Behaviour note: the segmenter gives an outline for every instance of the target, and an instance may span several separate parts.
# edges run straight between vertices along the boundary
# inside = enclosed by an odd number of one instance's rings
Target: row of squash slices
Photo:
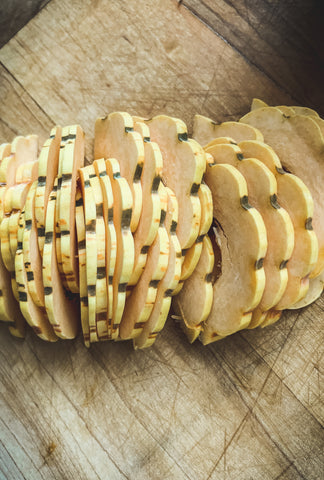
[[[102,340],[133,340],[134,348],[144,348],[152,345],[165,323],[172,305],[174,318],[179,321],[190,342],[199,337],[204,344],[223,338],[244,328],[264,327],[277,321],[284,309],[306,306],[318,298],[323,290],[324,253],[323,204],[320,193],[324,180],[324,123],[315,111],[300,107],[270,107],[258,100],[253,100],[251,112],[237,122],[216,123],[205,117],[195,116],[193,139],[188,138],[186,125],[180,120],[165,116],[158,116],[148,120],[117,111],[95,122],[94,163],[84,166],[84,134],[80,126],[55,127],[38,155],[38,136],[16,137],[12,143],[0,145],[0,243],[0,319],[8,323],[12,335],[24,337],[26,321],[43,340],[72,339],[79,333],[80,318],[85,345]]]

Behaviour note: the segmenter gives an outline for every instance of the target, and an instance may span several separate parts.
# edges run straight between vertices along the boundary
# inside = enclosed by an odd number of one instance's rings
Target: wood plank
[[[324,13],[324,3],[312,1],[306,2],[300,0],[296,2],[269,2],[265,0],[239,0],[231,1],[223,0],[219,1],[209,0],[185,0],[181,3],[213,29],[216,34],[220,35],[245,58],[263,72],[285,91],[290,92],[295,103],[315,108],[324,116],[324,94],[322,86],[324,75],[324,32],[321,24]],[[265,92],[264,100],[271,105],[276,104],[270,93]]]
[[[29,0],[25,2],[21,2],[21,0],[12,0],[8,1],[0,2],[0,49],[12,37],[32,18],[51,0]]]

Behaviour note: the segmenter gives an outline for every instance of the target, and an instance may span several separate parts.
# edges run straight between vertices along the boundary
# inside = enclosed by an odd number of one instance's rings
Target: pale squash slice
[[[163,115],[159,115],[146,122],[150,129],[151,140],[158,144],[162,154],[163,161],[162,182],[174,192],[177,198],[179,206],[179,220],[177,230],[177,235],[183,250],[189,248],[193,245],[199,234],[200,221],[201,215],[201,206],[198,196],[198,192],[206,165],[205,155],[200,145],[192,139],[188,139],[187,127],[181,120]]]
[[[38,137],[35,135],[30,135],[26,137],[19,136],[14,139],[11,145],[11,154],[7,157],[3,158],[1,162],[0,169],[0,182],[3,182],[7,184],[7,186],[13,186],[16,182],[16,170],[21,164],[26,163],[33,162],[37,160],[38,148]]]
[[[5,158],[10,156],[11,152],[11,144],[9,143],[4,143],[0,145],[0,164],[1,166],[1,161]]]
[[[18,246],[15,257],[15,273],[18,290],[19,299],[19,303],[22,314],[37,336],[46,341],[55,342],[58,338],[54,332],[53,328],[48,319],[44,308],[37,307],[29,293],[27,274],[24,266],[23,251],[23,230],[25,227],[24,211],[19,214],[19,231]]]
[[[103,216],[103,196],[99,179],[97,176],[94,166],[92,164],[89,168],[90,174],[89,173],[90,187],[91,187],[96,207],[96,215],[95,232],[97,244],[97,251],[96,266],[97,270],[96,279],[96,327],[99,340],[107,340],[109,337],[108,327],[109,327],[108,301],[107,296],[107,288],[106,257],[106,233],[105,222]]]
[[[26,271],[28,283],[28,290],[35,304],[39,307],[44,307],[45,303],[44,294],[44,289],[42,271],[42,259],[38,248],[37,229],[34,212],[34,206],[37,183],[37,179],[32,185],[28,193],[25,206],[25,227],[23,235],[23,252],[24,266]]]
[[[111,339],[117,339],[119,335],[119,328],[125,305],[126,297],[126,289],[132,273],[134,265],[134,242],[130,227],[132,212],[133,199],[131,190],[127,181],[121,176],[119,162],[114,158],[106,160],[106,169],[110,179],[113,193],[114,203],[113,219],[116,232],[117,244],[117,251],[116,264],[113,279],[113,310],[111,334]]]
[[[109,338],[111,335],[111,330],[113,310],[113,277],[115,269],[116,261],[117,247],[116,232],[113,219],[113,204],[114,202],[111,182],[106,170],[106,164],[104,159],[99,159],[94,161],[93,165],[95,169],[96,173],[99,178],[103,199],[103,217],[105,222],[106,248],[105,254],[106,258],[106,276],[108,280],[107,285],[107,308],[108,330]]]
[[[171,304],[171,296],[173,291],[176,287],[180,279],[181,271],[181,262],[182,254],[180,244],[176,234],[176,230],[178,218],[178,203],[175,195],[170,189],[166,187],[168,197],[168,201],[166,215],[164,223],[169,236],[169,257],[167,269],[157,288],[157,292],[153,308],[148,319],[145,323],[141,333],[133,341],[134,348],[146,348],[152,345],[155,341],[158,334],[164,326],[167,319]]]
[[[271,146],[277,153],[284,168],[300,177],[309,189],[314,201],[314,213],[312,221],[312,225],[318,240],[318,258],[317,263],[309,277],[317,277],[324,269],[324,201],[322,191],[322,187],[324,183],[324,171],[323,167],[324,155],[324,140],[319,127],[311,116],[295,115],[287,117],[278,109],[273,107],[265,107],[252,111],[243,117],[240,122],[255,126],[263,132],[265,142]]]
[[[9,240],[10,252],[13,258],[15,258],[16,250],[17,250],[18,238],[18,230],[19,220],[21,212],[19,209],[18,211],[14,211],[10,216],[9,221]]]
[[[99,341],[96,324],[96,304],[97,298],[96,293],[97,271],[97,251],[96,228],[96,205],[90,183],[90,175],[92,172],[92,166],[87,166],[80,169],[79,172],[80,182],[84,208],[85,224],[85,239],[86,261],[86,270],[87,290],[88,304],[87,302],[88,312],[88,318],[90,343]]]
[[[236,167],[245,178],[249,194],[249,203],[259,211],[264,221],[267,232],[268,247],[264,262],[264,267],[266,282],[262,298],[257,308],[253,311],[252,318],[249,328],[254,328],[261,323],[266,311],[275,306],[281,298],[287,286],[288,280],[288,272],[286,266],[292,254],[294,246],[294,230],[292,222],[286,210],[281,207],[277,200],[277,183],[274,175],[260,160],[244,157],[239,146],[228,144],[209,146],[206,150],[212,156],[215,164],[227,163]]]
[[[38,162],[39,161],[36,160],[25,163],[24,163],[18,166],[16,172],[16,184],[24,183],[33,182],[37,179],[38,175]]]
[[[162,168],[163,164],[161,152],[157,144],[150,141],[150,132],[148,126],[141,122],[134,122],[134,128],[141,136],[144,142],[144,162],[141,180],[142,189],[144,202],[143,203],[142,210],[138,225],[133,235],[135,252],[134,269],[129,284],[131,286],[136,285],[143,271],[146,261],[148,249],[153,242],[157,233],[160,221],[161,209],[159,192],[158,191],[161,178]]]
[[[38,181],[35,200],[35,215],[37,224],[39,249],[42,255],[45,239],[45,229],[46,209],[50,193],[53,189],[54,181],[58,173],[58,166],[61,140],[62,130],[60,126],[57,126],[52,129],[49,137],[44,144],[41,150],[38,161]]]
[[[169,238],[167,230],[164,224],[165,215],[162,215],[161,221],[157,233],[153,242],[148,251],[145,267],[139,280],[132,290],[126,301],[124,310],[120,325],[119,332],[120,338],[123,340],[135,338],[141,334],[142,330],[152,311],[156,298],[158,285],[160,281],[164,276],[167,269],[169,258]]]
[[[295,114],[303,115],[312,117],[319,118],[319,117],[318,113],[314,110],[310,108],[301,106],[292,106],[288,108],[291,108]],[[251,107],[251,111],[260,108],[266,107],[270,106],[260,99],[254,98],[252,101]],[[282,108],[282,106],[281,106],[277,108]]]
[[[78,187],[76,193],[76,223],[78,246],[79,274],[79,283],[80,305],[80,312],[82,332],[85,346],[90,348],[90,337],[88,315],[88,299],[87,282],[86,259],[86,245],[85,222],[83,202],[81,191]]]
[[[0,227],[1,252],[2,259],[4,264],[6,268],[9,272],[13,272],[14,270],[14,259],[11,254],[10,248],[9,225],[10,216],[5,216],[2,221]]]
[[[193,129],[193,138],[198,141],[201,145],[205,146],[212,140],[218,137],[228,137],[233,138],[236,142],[249,139],[263,141],[263,137],[260,131],[255,128],[248,126],[246,129],[246,126],[242,127],[238,122],[226,122],[218,124],[209,118],[199,115],[195,115]]]
[[[309,218],[311,218],[313,210],[313,202],[309,191],[303,182],[296,176],[285,172],[282,167],[279,159],[271,147],[261,142],[253,141],[245,141],[238,144],[244,156],[256,158],[266,165],[276,177],[278,202],[288,213],[292,221],[294,228],[294,249],[290,259],[287,265],[288,273],[288,285],[282,297],[276,306],[276,310],[288,308],[306,295],[309,284],[308,276],[315,264],[317,259],[317,239],[314,231],[310,230]]]
[[[140,181],[141,177],[144,159],[144,150],[143,141],[140,134],[134,131],[134,125],[132,117],[128,113],[122,112],[114,112],[105,117],[97,119],[95,125],[94,154],[95,159],[106,158],[116,158],[120,165],[120,170],[121,174],[127,181],[131,190],[133,199],[132,210],[132,215],[130,227],[132,232],[136,230],[142,210],[142,189]]]
[[[222,273],[213,286],[213,305],[209,316],[204,324],[201,339],[204,344],[210,343],[219,337],[229,335],[247,326],[250,322],[253,309],[257,307],[262,297],[265,285],[265,276],[263,266],[263,260],[266,253],[267,245],[266,229],[260,213],[248,203],[248,194],[246,182],[242,174],[233,165],[215,165],[207,167],[205,180],[212,192],[213,200],[213,213],[224,233],[227,242],[221,245]]]
[[[56,200],[57,182],[56,180],[49,198],[46,215],[45,232],[45,242],[43,252],[43,279],[45,298],[45,307],[50,322],[57,336],[63,339],[72,339],[77,336],[79,328],[78,320],[80,315],[79,310],[79,303],[70,297],[64,289],[58,267],[56,253],[56,240],[55,217]],[[71,201],[75,201],[73,198]]]
[[[198,263],[192,275],[184,282],[183,287],[178,295],[173,298],[173,307],[174,311],[179,318],[180,324],[190,342],[193,343],[199,335],[202,329],[202,324],[208,317],[211,311],[213,299],[213,286],[214,254],[212,243],[208,235],[205,235],[202,242],[202,252]]]
[[[65,141],[63,152],[63,163],[60,157],[60,170],[61,180],[59,202],[59,214],[58,219],[60,227],[60,234],[62,269],[68,289],[73,293],[79,293],[78,278],[79,278],[78,269],[75,217],[75,202],[70,199],[75,199],[76,189],[77,172],[84,164],[84,133],[82,129],[79,125],[69,126],[69,132],[67,139],[62,132],[62,140]]]
[[[288,308],[291,309],[297,309],[305,307],[309,305],[318,299],[321,295],[323,291],[324,287],[324,270],[320,275],[315,278],[311,278],[309,281],[309,287],[306,295],[300,300]]]
[[[29,190],[31,186],[31,182],[25,183],[17,184],[7,189],[5,197],[5,201],[4,205],[5,213],[10,214],[14,210],[20,210],[24,207]]]

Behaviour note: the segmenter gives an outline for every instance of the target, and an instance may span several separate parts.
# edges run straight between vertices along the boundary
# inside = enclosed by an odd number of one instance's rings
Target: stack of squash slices
[[[0,150],[0,320],[7,323],[13,336],[24,337],[27,323],[42,340],[74,339],[81,328],[85,345],[104,340],[132,340],[135,348],[151,347],[171,312],[191,342],[199,338],[205,345],[246,328],[264,327],[278,321],[283,310],[303,307],[315,301],[322,294],[324,281],[324,206],[321,191],[324,180],[324,122],[314,110],[302,107],[270,107],[255,98],[250,112],[238,121],[218,124],[206,117],[195,115],[193,138],[189,138],[186,125],[179,119],[161,115],[148,120],[119,111],[98,119],[95,125],[94,162],[84,166],[84,134],[81,126],[54,127],[39,154],[37,136],[16,137],[11,144],[1,144]],[[310,178],[309,170],[319,172]]]

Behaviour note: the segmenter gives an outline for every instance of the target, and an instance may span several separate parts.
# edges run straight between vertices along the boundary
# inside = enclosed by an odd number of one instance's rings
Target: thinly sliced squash
[[[44,307],[45,303],[42,269],[42,259],[38,248],[37,229],[34,212],[35,212],[34,207],[37,183],[37,179],[32,185],[28,193],[25,206],[25,227],[23,235],[23,253],[24,265],[27,277],[28,290],[33,301],[38,307]]]
[[[84,164],[84,133],[82,129],[79,125],[69,126],[69,133],[67,139],[62,132],[62,140],[65,141],[63,152],[63,163],[60,157],[60,178],[61,180],[59,202],[59,215],[58,219],[60,227],[60,234],[62,269],[68,289],[74,293],[79,293],[78,279],[79,277],[77,255],[75,216],[75,202],[72,200],[75,199],[76,189],[77,172]]]
[[[88,299],[87,282],[86,259],[86,244],[85,221],[83,201],[80,188],[77,188],[76,197],[76,223],[78,246],[79,274],[80,315],[81,319],[81,325],[85,347],[90,347],[90,337],[88,315]]]
[[[205,235],[202,242],[202,252],[198,263],[192,275],[184,282],[183,287],[178,295],[173,298],[173,307],[175,312],[179,317],[180,323],[190,342],[193,343],[199,335],[202,329],[202,324],[208,317],[211,311],[213,299],[213,285],[214,253],[212,244],[208,235]]]
[[[119,328],[125,305],[126,297],[126,289],[132,273],[134,265],[134,242],[130,227],[132,212],[133,199],[131,190],[126,179],[121,176],[119,162],[114,158],[106,160],[106,169],[110,179],[113,193],[114,203],[113,219],[116,232],[117,246],[117,253],[115,269],[113,279],[113,310],[111,334],[111,339],[117,339],[119,335]]]
[[[201,206],[198,196],[198,192],[204,171],[206,167],[206,162],[204,153],[200,145],[195,141],[188,138],[187,127],[181,120],[163,115],[159,115],[146,122],[150,129],[151,140],[158,144],[162,153],[163,161],[163,165],[162,178],[164,185],[168,186],[175,194],[177,198],[179,206],[179,220],[177,230],[177,234],[182,249],[190,248],[194,243],[198,236],[201,216]]]
[[[38,162],[39,161],[36,160],[25,163],[24,163],[18,166],[16,172],[16,184],[33,182],[37,179],[38,175]]]
[[[133,235],[135,252],[134,269],[130,280],[129,285],[136,285],[143,271],[146,261],[148,249],[153,242],[157,233],[160,221],[161,210],[160,199],[158,191],[161,177],[163,162],[160,150],[156,143],[150,141],[150,132],[148,126],[141,122],[135,122],[134,129],[142,136],[144,143],[144,163],[141,181],[143,196],[144,200],[138,226]]]
[[[53,188],[54,181],[58,173],[58,166],[61,140],[62,130],[60,126],[56,126],[51,131],[49,139],[44,144],[41,150],[38,161],[38,181],[35,200],[35,215],[37,224],[39,249],[42,255],[45,239],[45,227],[46,211],[49,195]]]
[[[318,276],[324,269],[324,201],[322,193],[322,186],[324,183],[324,171],[323,167],[324,157],[324,141],[323,136],[319,127],[312,117],[301,115],[285,116],[279,109],[272,107],[265,107],[253,111],[241,118],[240,122],[254,126],[262,131],[266,142],[276,151],[284,168],[300,177],[307,186],[314,201],[314,213],[312,221],[313,228],[317,236],[318,242],[318,258],[317,263],[310,275],[312,277]]]
[[[292,254],[294,246],[294,230],[292,222],[286,210],[281,207],[277,200],[277,183],[274,174],[261,161],[251,158],[245,158],[239,146],[230,144],[216,145],[209,146],[206,150],[213,158],[215,164],[227,163],[236,167],[243,175],[246,181],[249,194],[249,203],[259,211],[264,221],[267,232],[268,247],[264,262],[264,267],[266,282],[262,298],[257,308],[253,311],[252,318],[249,328],[254,328],[260,324],[265,312],[276,305],[281,298],[287,286],[288,280],[288,272],[286,266]]]
[[[142,189],[140,181],[141,177],[144,159],[144,150],[143,141],[140,134],[134,131],[134,125],[132,117],[128,113],[122,112],[114,112],[105,117],[97,119],[95,125],[94,159],[106,158],[116,158],[120,165],[120,171],[122,176],[126,179],[131,190],[133,199],[131,224],[130,224],[132,232],[136,230],[142,210]]]
[[[24,163],[32,162],[37,160],[38,146],[38,137],[35,135],[31,135],[26,137],[19,136],[14,139],[11,145],[11,154],[7,157],[3,158],[1,162],[0,169],[0,182],[3,182],[7,184],[7,186],[13,186],[16,182],[16,171],[19,166]]]
[[[31,182],[18,184],[8,188],[6,192],[5,199],[5,205],[4,205],[6,212],[4,213],[10,213],[14,210],[20,210],[24,207],[26,200],[28,192],[31,186]],[[9,196],[8,194],[10,190],[10,199]]]
[[[18,236],[18,230],[19,220],[21,212],[19,211],[15,211],[10,215],[9,222],[9,240],[10,252],[13,258],[15,258],[16,250],[17,252]]]
[[[318,299],[321,295],[323,291],[324,287],[324,273],[323,271],[320,275],[315,278],[311,278],[309,281],[309,287],[306,295],[300,300],[294,304],[289,307],[289,309],[296,309],[303,308],[309,305]]]
[[[99,341],[96,324],[96,302],[97,260],[96,222],[96,205],[90,183],[90,175],[92,172],[92,166],[87,166],[79,169],[80,182],[84,208],[85,224],[85,239],[86,261],[87,297],[88,295],[88,318],[90,342],[95,342]]]
[[[108,307],[107,290],[107,283],[108,285],[106,270],[106,233],[105,222],[103,216],[103,196],[99,179],[96,174],[95,167],[92,165],[88,167],[91,172],[89,176],[90,183],[96,207],[96,220],[95,227],[96,231],[97,251],[96,266],[97,270],[96,279],[96,327],[99,340],[107,340],[109,337],[108,327],[109,321]]]
[[[263,141],[263,137],[260,131],[255,128],[248,126],[243,127],[237,122],[226,122],[218,124],[209,118],[199,115],[195,115],[194,119],[193,134],[193,138],[198,141],[201,145],[205,146],[212,140],[218,137],[228,137],[232,138],[237,142],[250,139],[253,140]]]
[[[315,118],[319,118],[319,116],[317,112],[311,108],[299,106],[292,106],[288,108],[292,109],[295,114],[296,114],[315,117]],[[260,99],[254,98],[251,105],[251,110],[255,110],[259,108],[267,107],[270,106]],[[282,108],[282,106],[281,106],[277,108]]]
[[[18,291],[20,309],[24,317],[33,330],[41,339],[52,342],[56,342],[58,338],[54,332],[53,328],[48,319],[44,309],[37,306],[29,293],[28,284],[27,273],[24,266],[23,251],[23,233],[25,221],[24,217],[25,213],[21,212],[19,215],[19,224],[20,224],[18,241],[19,247],[16,252],[15,257],[15,273]]]
[[[106,170],[106,164],[104,159],[99,159],[94,161],[93,165],[95,169],[96,173],[99,178],[103,199],[103,217],[105,222],[106,248],[105,254],[106,258],[106,276],[108,280],[107,285],[107,308],[108,332],[109,338],[111,335],[113,308],[113,278],[115,269],[116,261],[117,247],[116,232],[113,219],[113,204],[114,202],[111,182]]]
[[[10,248],[9,225],[10,216],[5,216],[2,221],[0,227],[1,252],[2,260],[6,268],[9,272],[13,272],[14,270],[14,260],[11,254]]]
[[[201,339],[204,344],[210,343],[219,337],[229,335],[247,326],[251,319],[251,312],[260,302],[265,286],[265,276],[263,266],[263,261],[267,246],[266,230],[261,216],[257,210],[248,204],[248,194],[246,182],[242,174],[233,165],[215,165],[207,167],[205,180],[212,192],[213,198],[213,212],[225,235],[226,243],[221,245],[222,271],[221,275],[213,285],[213,305],[209,316],[204,324]]]
[[[9,143],[4,143],[0,145],[0,164],[1,166],[1,161],[5,158],[10,156],[11,152],[11,144]]]
[[[266,165],[276,177],[277,185],[277,195],[279,204],[287,211],[292,221],[294,228],[294,249],[290,259],[287,265],[288,271],[288,285],[280,301],[276,306],[276,310],[288,308],[306,295],[309,283],[308,276],[314,267],[317,259],[317,239],[313,230],[309,229],[311,224],[309,220],[312,216],[313,210],[313,201],[309,191],[303,182],[296,176],[285,172],[282,167],[279,158],[271,147],[261,142],[253,141],[246,141],[238,143],[244,157],[251,157],[256,158]]]
[[[57,336],[63,339],[74,339],[78,333],[79,327],[79,304],[64,290],[57,264],[56,249],[55,209],[56,205],[56,200],[57,182],[55,182],[49,200],[47,208],[45,230],[45,242],[43,252],[43,281],[45,297],[45,307],[50,322]]]
[[[169,259],[167,269],[157,288],[157,292],[153,308],[149,317],[144,325],[141,333],[133,341],[134,348],[146,348],[152,345],[155,341],[158,334],[162,329],[167,319],[171,304],[171,296],[173,291],[176,287],[180,279],[181,271],[181,262],[182,254],[180,244],[176,234],[176,230],[178,218],[178,204],[175,194],[168,188],[166,188],[168,196],[168,202],[166,215],[164,224],[168,233],[169,241]]]

